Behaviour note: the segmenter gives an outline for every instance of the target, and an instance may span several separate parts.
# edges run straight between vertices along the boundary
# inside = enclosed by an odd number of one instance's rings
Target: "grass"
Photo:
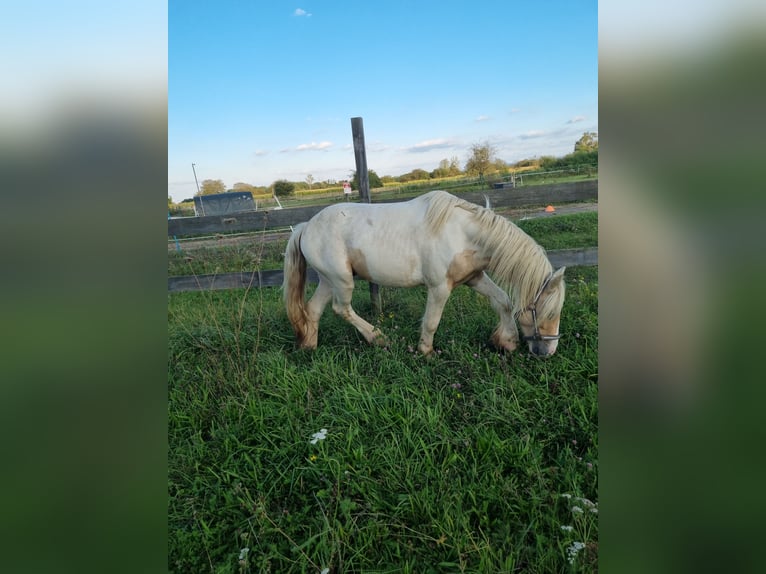
[[[557,215],[543,218],[529,219],[516,222],[516,224],[545,248],[550,251],[559,249],[593,247],[598,246],[598,212],[584,212],[567,215]]]
[[[597,409],[598,287],[597,268],[574,267],[567,270],[567,296],[562,314],[562,337],[557,354],[545,361],[532,357],[526,349],[505,355],[486,345],[497,318],[485,299],[464,286],[454,291],[435,337],[436,353],[428,360],[415,352],[425,300],[425,289],[382,289],[384,313],[374,320],[390,338],[389,348],[369,347],[351,326],[328,310],[321,319],[319,347],[315,352],[295,351],[278,289],[176,293],[168,296],[169,470],[169,570],[173,572],[332,572],[595,572],[598,552],[597,511],[598,461]],[[523,222],[540,239],[555,245],[567,234],[566,247],[594,232],[593,213],[587,217],[561,216]],[[369,294],[361,287],[354,292],[354,306],[361,315],[371,318]],[[253,247],[250,259],[242,256],[234,266],[274,259]],[[321,429],[327,429],[325,438],[311,445],[310,439]]]

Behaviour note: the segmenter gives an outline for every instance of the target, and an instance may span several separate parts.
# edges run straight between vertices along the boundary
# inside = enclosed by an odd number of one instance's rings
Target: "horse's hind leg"
[[[384,335],[372,325],[356,314],[351,305],[351,301],[353,289],[353,279],[349,277],[349,280],[342,285],[335,285],[333,288],[333,311],[350,323],[359,331],[368,343],[386,345],[387,341]]]
[[[324,279],[320,277],[319,283],[315,291],[307,305],[306,328],[306,334],[303,342],[301,346],[304,348],[313,349],[317,348],[318,334],[318,326],[319,320],[327,304],[332,299],[332,290]]]
[[[518,333],[513,316],[511,301],[507,293],[494,283],[485,273],[480,273],[482,274],[467,282],[467,285],[488,298],[491,305],[498,314],[500,318],[500,322],[498,326],[491,336],[492,343],[497,347],[509,351],[515,350],[518,344]]]
[[[422,320],[421,333],[421,337],[419,345],[419,350],[425,355],[429,355],[433,350],[433,338],[436,330],[440,322],[444,307],[450,295],[451,289],[445,284],[429,287],[425,313]]]

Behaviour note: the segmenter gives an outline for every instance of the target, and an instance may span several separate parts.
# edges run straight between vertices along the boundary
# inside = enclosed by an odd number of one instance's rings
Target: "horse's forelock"
[[[565,284],[563,280],[556,283],[556,284],[538,304],[538,314],[542,317],[546,317],[551,316],[556,317],[560,315],[560,312],[563,305],[565,294]]]

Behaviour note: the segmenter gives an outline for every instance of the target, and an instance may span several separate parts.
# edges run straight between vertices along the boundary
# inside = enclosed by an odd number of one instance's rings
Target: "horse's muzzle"
[[[536,356],[545,358],[553,355],[556,350],[556,346],[543,342],[534,341],[529,343],[530,352]]]

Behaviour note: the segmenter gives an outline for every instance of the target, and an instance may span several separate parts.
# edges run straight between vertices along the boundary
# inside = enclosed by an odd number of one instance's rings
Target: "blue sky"
[[[310,173],[315,180],[344,179],[355,169],[350,118],[363,116],[369,168],[381,175],[400,175],[417,168],[433,170],[441,160],[457,157],[463,167],[472,143],[490,141],[500,159],[510,162],[537,156],[568,154],[584,131],[598,131],[598,12],[596,0],[539,1],[490,0],[437,2],[405,0],[383,2],[328,0],[219,1],[169,0],[168,11],[169,193],[177,202],[196,193],[191,163],[195,163],[198,179],[222,179],[228,188],[239,182],[265,186],[278,179],[305,180]]]

